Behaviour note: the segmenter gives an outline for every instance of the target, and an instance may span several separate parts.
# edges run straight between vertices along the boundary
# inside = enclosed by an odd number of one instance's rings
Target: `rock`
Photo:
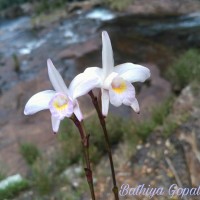
[[[83,171],[82,166],[78,166],[74,165],[70,167],[65,170],[62,174],[63,177],[64,175],[73,187],[78,187],[80,185],[81,179],[80,180]]]
[[[4,92],[0,99],[0,122],[1,126],[0,131],[0,168],[4,168],[7,175],[10,175],[18,172],[23,175],[26,175],[27,170],[27,166],[23,158],[20,154],[19,145],[25,143],[31,143],[37,146],[41,153],[46,156],[54,152],[58,145],[59,145],[57,136],[52,131],[50,115],[49,111],[43,111],[31,116],[25,116],[23,113],[24,107],[29,98],[36,93],[43,90],[52,89],[52,86],[49,80],[47,73],[47,68],[46,68],[39,73],[38,73],[34,80],[26,81],[16,84],[13,88],[6,92]],[[80,98],[80,105],[85,109],[82,109],[85,117],[90,114],[91,110],[90,101],[87,97],[85,98]]]
[[[25,15],[31,15],[33,12],[34,11],[33,4],[29,3],[25,3],[20,6],[22,10]]]
[[[183,113],[188,113],[192,112],[193,108],[193,105],[195,101],[195,97],[192,91],[192,90],[191,86],[186,86],[188,87],[185,87],[182,91],[180,96],[175,102],[173,106],[173,109],[175,114],[177,113],[181,114],[179,113],[185,114]]]
[[[89,1],[77,2],[68,3],[66,6],[66,12],[69,13],[74,13],[78,11],[83,11],[81,12],[91,10],[93,8],[100,5],[101,4],[100,1],[96,0],[91,1],[87,0]]]
[[[128,148],[126,143],[120,144],[118,148],[113,151],[113,156],[115,164],[116,176],[117,182],[119,189],[124,184],[128,184],[135,187],[140,184],[151,185],[151,187],[163,187],[167,191],[172,184],[178,184],[177,177],[184,188],[198,187],[200,178],[199,172],[200,164],[200,136],[199,132],[200,128],[200,106],[199,102],[200,90],[197,90],[199,95],[195,95],[191,86],[187,86],[181,93],[174,102],[172,113],[167,117],[175,122],[175,119],[182,117],[187,114],[188,118],[182,122],[176,130],[174,130],[168,138],[164,137],[162,128],[156,128],[151,135],[147,138],[147,142],[143,145],[140,145],[130,160],[126,160],[128,155],[124,154],[124,149]],[[111,199],[113,198],[111,191],[112,185],[112,180],[107,181],[108,175],[104,170],[109,168],[109,164],[108,160],[102,160],[97,168],[98,176],[97,188],[102,188],[101,192],[97,194],[99,198],[107,196]],[[169,200],[169,195],[164,196],[156,196],[152,199],[159,200]],[[196,200],[200,197],[187,196],[187,199],[192,200]],[[133,199],[140,199],[140,196],[134,196]],[[146,199],[143,195],[141,199]],[[129,145],[129,153],[131,149]],[[125,164],[130,162],[132,164]],[[104,172],[101,172],[103,168]],[[164,123],[168,120],[166,119]]]
[[[194,95],[195,93],[193,90],[192,86],[187,86],[181,93],[180,97],[179,97],[175,103],[174,108],[176,115],[178,112],[182,114],[182,118],[183,117],[187,119],[184,119],[184,123],[182,123],[178,132],[180,141],[184,144],[183,147],[184,147],[186,162],[188,166],[189,171],[191,180],[191,184],[194,186],[198,186],[199,184],[200,177],[199,173],[200,163],[200,136],[199,138],[200,132],[199,133],[200,127],[200,110],[199,99],[200,95],[199,91],[199,87],[198,85],[197,91],[198,91],[196,95]]]
[[[126,12],[134,14],[142,14],[146,15],[153,14],[162,14],[160,15],[167,14],[175,14],[173,13],[180,14],[185,14],[189,13],[194,12],[200,9],[200,2],[199,2],[195,0],[175,0],[177,1],[171,0],[151,0],[151,2],[150,4],[148,0],[134,0],[132,4],[127,7]]]
[[[41,112],[33,116],[24,116],[23,112],[25,104],[30,97],[37,92],[41,91],[45,89],[51,88],[50,83],[46,75],[47,71],[45,69],[45,73],[40,73],[36,79],[31,81],[26,82],[22,82],[3,94],[0,99],[0,107],[3,108],[3,112],[0,116],[0,121],[6,121],[7,123],[1,125],[0,134],[0,166],[6,170],[5,173],[8,175],[19,172],[19,173],[26,176],[27,167],[22,157],[19,153],[19,148],[20,144],[25,143],[33,143],[38,147],[40,151],[44,152],[51,151],[51,149],[56,147],[56,138],[52,131],[50,117],[49,112]],[[49,145],[51,146],[49,149]]]
[[[5,18],[13,19],[17,17],[22,16],[24,14],[22,9],[19,5],[15,5],[10,7],[4,11],[3,12],[2,17]]]
[[[20,174],[15,174],[17,175],[10,176],[5,179],[1,181],[0,182],[0,190],[5,189],[11,185],[14,184],[19,183],[23,181],[23,179]]]
[[[166,99],[170,97],[171,93],[171,84],[165,79],[160,75],[160,71],[159,68],[154,65],[143,64],[151,70],[150,84],[149,86],[144,84],[141,87],[141,89],[138,95],[137,94],[137,98],[140,103],[140,107],[141,111],[139,115],[135,115],[133,112],[134,118],[135,118],[140,121],[143,121],[150,118],[153,111],[153,109],[157,107],[157,105],[162,104]]]
[[[58,53],[58,59],[62,59],[73,58],[78,59],[76,58],[84,57],[86,55],[99,49],[101,45],[101,40],[100,40],[96,38],[95,39],[91,39],[85,42],[77,44],[71,46],[66,49],[65,49]]]

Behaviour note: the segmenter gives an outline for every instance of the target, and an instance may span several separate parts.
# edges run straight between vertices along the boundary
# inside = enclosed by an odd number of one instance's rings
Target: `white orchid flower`
[[[47,90],[37,93],[30,98],[25,106],[24,113],[26,115],[31,115],[37,113],[37,112],[42,110],[49,109],[51,113],[52,128],[55,133],[58,132],[60,121],[64,119],[66,117],[71,117],[73,113],[75,114],[79,121],[82,121],[83,117],[83,116],[79,107],[78,101],[75,99],[78,97],[85,94],[90,90],[93,83],[94,79],[90,79],[90,81],[87,80],[85,76],[81,75],[81,78],[79,75],[74,78],[71,83],[68,90],[64,82],[64,81],[59,73],[54,66],[51,60],[49,58],[47,61],[48,70],[48,74],[51,82],[55,90]],[[76,95],[76,98],[74,98],[74,95]],[[79,87],[81,84],[81,88]]]
[[[109,36],[107,32],[103,30],[102,35],[102,62],[103,68],[95,67],[91,67],[86,69],[83,74],[88,77],[92,78],[96,77],[96,82],[94,82],[93,88],[97,87],[101,88],[102,96],[101,98],[102,102],[102,114],[107,117],[109,106],[109,100],[112,105],[117,106],[124,104],[132,107],[135,112],[139,113],[140,110],[138,102],[135,96],[135,87],[130,83],[135,82],[143,82],[150,77],[150,70],[143,66],[137,64],[129,63],[125,63],[114,67],[113,52]]]

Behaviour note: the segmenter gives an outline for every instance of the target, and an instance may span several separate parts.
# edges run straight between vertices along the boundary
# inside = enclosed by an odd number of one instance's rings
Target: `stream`
[[[31,27],[31,18],[26,16],[11,20],[0,21],[0,87],[1,91],[5,91],[13,86],[12,81],[16,84],[17,82],[26,80],[33,79],[45,64],[47,58],[55,58],[60,51],[68,47],[88,40],[98,34],[103,30],[107,30],[110,34],[114,50],[116,63],[124,62],[127,58],[131,62],[146,62],[155,63],[159,66],[164,67],[169,63],[171,58],[180,52],[192,47],[200,47],[200,13],[196,13],[180,16],[144,16],[120,15],[104,8],[96,8],[87,12],[82,12],[67,19],[63,20],[55,26],[46,31],[34,31]],[[65,78],[71,78],[77,71],[76,58],[61,61],[57,61],[58,66],[65,64],[69,68],[59,68],[60,71],[67,71]],[[12,60],[13,55],[17,55],[20,61],[21,68],[17,75],[12,67],[12,72],[3,75],[7,64],[7,60]],[[87,59],[92,56],[92,58],[99,56],[99,52],[91,52],[80,59]],[[91,63],[87,64],[92,66],[95,59],[91,59]],[[102,66],[98,58],[99,65]]]

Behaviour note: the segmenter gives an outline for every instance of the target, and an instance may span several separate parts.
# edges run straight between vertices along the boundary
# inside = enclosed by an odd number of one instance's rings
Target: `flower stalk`
[[[85,161],[86,167],[84,168],[85,172],[85,173],[90,190],[91,195],[92,199],[93,200],[95,200],[95,196],[93,180],[93,176],[91,167],[90,163],[89,150],[89,139],[90,135],[85,133],[85,130],[82,122],[79,121],[75,115],[74,114],[71,118],[75,125],[78,129],[81,137],[81,141],[83,148],[83,153]]]
[[[92,100],[94,106],[97,112],[99,120],[103,130],[106,146],[107,151],[109,158],[111,170],[112,177],[113,183],[113,188],[112,190],[114,194],[115,198],[115,200],[119,200],[118,191],[118,189],[116,181],[115,172],[112,156],[111,147],[110,143],[106,126],[105,118],[102,113],[100,107],[100,105],[99,105],[97,97],[94,95],[92,91],[91,91],[87,94],[89,94]]]

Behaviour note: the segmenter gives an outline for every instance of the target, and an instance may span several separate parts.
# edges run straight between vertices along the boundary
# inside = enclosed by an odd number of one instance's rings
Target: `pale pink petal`
[[[69,88],[70,92],[74,92],[73,91],[77,86],[81,85],[81,84],[86,82],[87,84],[87,80],[91,80],[98,79],[96,80],[100,81],[102,73],[102,69],[97,67],[90,67],[85,69],[84,73],[81,73],[76,76],[71,82]]]
[[[77,75],[72,81],[69,87],[70,95],[73,99],[74,99],[81,96],[86,94],[93,89],[101,86],[101,81],[99,77],[95,76],[91,76],[90,74],[86,73],[82,73],[78,75]]]
[[[30,98],[25,106],[24,113],[26,115],[30,115],[34,114],[39,111],[44,110],[49,108],[49,103],[50,101],[56,93],[55,91],[51,90],[45,90],[47,91],[43,91],[38,93],[34,95]]]
[[[74,107],[74,113],[80,122],[81,121],[83,120],[83,116],[79,106],[78,101],[76,101],[76,103]]]
[[[52,128],[54,133],[57,133],[59,129],[60,123],[61,120],[53,116],[51,116]]]
[[[117,76],[119,75],[115,72],[113,72],[108,76],[107,77],[104,82],[103,84],[103,88],[108,90],[113,80],[116,76]]]
[[[131,82],[143,82],[150,77],[150,70],[147,68],[143,66],[131,63],[125,63],[120,65],[119,65],[114,68],[114,71],[119,74],[119,76],[123,78],[125,80]]]
[[[132,84],[128,82],[123,80],[124,79],[120,80],[121,78],[116,77],[113,81],[118,81],[120,85],[120,82],[124,84],[124,89],[122,91],[118,91],[118,92],[112,88],[112,86],[110,87],[109,92],[109,96],[111,104],[117,107],[123,104],[130,106],[131,106],[131,105],[135,98],[135,89]]]
[[[63,79],[62,78],[60,74],[55,67],[50,59],[47,60],[48,72],[49,78],[54,88],[57,92],[61,92],[67,94],[68,94],[68,90]]]
[[[102,68],[96,67],[89,67],[85,69],[84,72],[84,73],[88,73],[90,76],[94,76],[101,77],[103,76],[103,72]]]
[[[123,96],[116,93],[111,89],[110,88],[109,93],[110,103],[115,106],[118,107],[122,105],[123,101]]]
[[[135,98],[131,105],[132,109],[137,113],[141,112],[140,111],[139,104],[136,98]]]
[[[129,82],[126,82],[127,88],[127,89],[124,94],[123,103],[124,105],[131,106],[132,102],[133,103],[135,99],[135,89],[133,85]]]
[[[113,71],[114,65],[113,52],[111,43],[108,33],[105,31],[103,31],[102,34],[102,61],[104,76],[106,77]]]
[[[56,93],[52,99],[50,100],[49,104],[49,108],[52,115],[56,118],[61,120],[65,118],[66,117],[71,117],[71,116],[73,113],[73,102],[66,95],[62,93]]]
[[[108,90],[101,89],[103,90],[101,90],[102,92],[102,98],[101,96],[102,104],[102,112],[103,116],[107,116],[109,107],[109,94]]]

